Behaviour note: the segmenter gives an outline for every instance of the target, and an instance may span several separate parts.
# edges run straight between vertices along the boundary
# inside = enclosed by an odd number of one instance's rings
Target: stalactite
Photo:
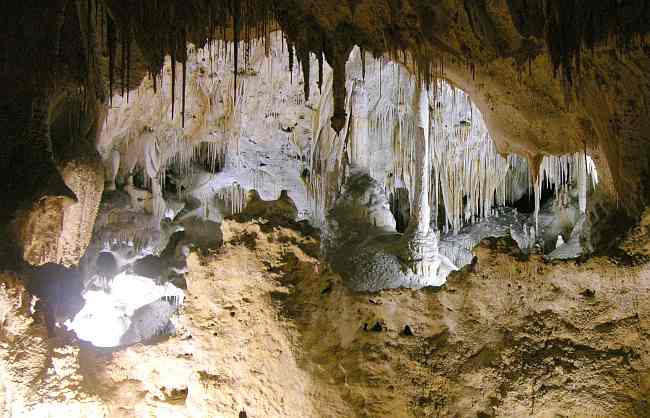
[[[108,53],[109,59],[109,102],[112,107],[113,86],[114,80],[114,73],[116,45],[116,40],[114,26],[112,19],[107,14],[106,18],[107,22],[106,24]]]
[[[337,43],[326,55],[333,69],[333,79],[332,83],[333,93],[334,108],[331,120],[331,126],[337,133],[341,131],[345,124],[347,116],[345,109],[346,94],[346,63],[348,59],[351,48],[341,43]]]
[[[294,56],[294,48],[292,43],[288,42],[287,44],[288,48],[288,58],[289,62],[290,80],[293,85],[293,76]]]
[[[125,97],[126,73],[126,66],[127,58],[126,47],[127,43],[126,39],[128,35],[125,30],[121,34],[121,63],[120,67],[121,73],[120,81],[121,87],[121,97],[123,98]]]
[[[237,214],[241,212],[244,208],[246,203],[248,192],[246,189],[242,188],[239,184],[236,183],[231,186],[221,189],[216,192],[216,197],[224,202],[225,206],[230,210],[230,214]]]
[[[535,205],[534,215],[535,219],[535,231],[536,235],[539,231],[538,228],[538,221],[541,198],[541,189],[543,174],[542,168],[543,160],[543,156],[537,155],[533,157],[528,159],[528,165],[530,172],[530,176],[532,180],[534,193]]]
[[[378,59],[379,63],[379,95],[381,99],[382,93],[382,59],[381,57]]]
[[[232,2],[233,31],[234,41],[234,82],[234,86],[233,97],[237,97],[237,86],[238,64],[238,55],[239,47],[240,19],[241,9],[240,0],[231,0]]]
[[[208,36],[206,41],[208,46],[208,50],[210,67],[210,74],[213,70],[213,44],[215,36],[215,30],[214,26],[213,15],[212,4],[208,2]]]
[[[370,159],[370,152],[368,120],[369,107],[368,104],[368,93],[363,82],[357,80],[353,84],[351,99],[350,134],[351,164],[356,168],[369,173],[371,168]]]
[[[127,50],[126,63],[126,79],[127,99],[127,103],[129,102],[130,90],[130,83],[131,61],[131,39],[130,35],[126,37],[126,46]]]
[[[103,3],[99,2],[97,4],[97,11],[96,11],[99,16],[99,21],[98,25],[99,29],[99,34],[98,38],[99,42],[99,51],[103,51],[104,47],[103,42],[104,44],[105,19],[105,15],[102,4]]]
[[[311,67],[309,51],[306,49],[299,49],[299,55],[302,69],[304,86],[303,84],[304,95],[305,101],[309,101],[310,95],[310,69]]]
[[[187,71],[187,63],[188,59],[187,54],[187,45],[186,32],[184,28],[182,34],[182,44],[183,58],[182,81],[182,98],[181,121],[181,125],[183,129],[185,125],[186,96]]]
[[[86,70],[89,75],[92,64],[92,57],[95,53],[91,51],[91,41],[92,37],[90,32],[93,31],[92,22],[92,0],[87,0],[86,5],[86,33],[85,37],[86,39],[86,46],[85,44],[86,52]],[[88,77],[86,77],[86,84],[89,82]]]
[[[172,41],[171,54],[171,113],[171,119],[174,120],[175,110],[175,103],[176,81],[176,45],[174,41]],[[176,40],[175,38],[172,34],[172,39]]]
[[[263,38],[265,54],[265,57],[269,58],[271,55],[271,44],[270,33],[267,27],[266,26],[266,21],[263,28],[264,34]]]
[[[324,53],[321,52],[317,53],[318,67],[318,83],[319,93],[321,93],[322,95],[323,76],[323,64],[324,66],[323,59],[323,54]]]

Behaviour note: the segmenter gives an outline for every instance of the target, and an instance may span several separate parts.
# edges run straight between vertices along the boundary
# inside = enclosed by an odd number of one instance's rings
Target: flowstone
[[[345,184],[342,192],[333,209],[329,212],[327,225],[322,229],[323,249],[325,257],[331,264],[334,270],[342,275],[347,286],[356,291],[367,291],[372,292],[394,288],[421,288],[427,286],[438,286],[442,284],[449,271],[457,269],[448,258],[438,252],[435,234],[427,236],[418,246],[418,250],[424,253],[423,258],[436,265],[435,269],[414,271],[410,262],[404,258],[406,244],[413,241],[403,239],[406,235],[396,232],[395,223],[384,192],[374,180],[364,173],[352,173]]]

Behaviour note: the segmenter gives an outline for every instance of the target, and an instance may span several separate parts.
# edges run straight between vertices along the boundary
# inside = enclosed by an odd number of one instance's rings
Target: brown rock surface
[[[28,294],[19,278],[3,273],[0,277],[0,373],[0,407],[4,416],[19,417],[30,417],[43,416],[76,418],[105,417],[105,408],[98,398],[88,393],[83,387],[83,379],[79,371],[78,347],[63,344],[49,338],[44,321],[40,313],[33,311],[36,300]]]
[[[21,211],[15,223],[15,235],[22,252],[22,259],[34,266],[40,266],[49,263],[57,263],[68,267],[78,264],[90,242],[95,221],[98,212],[104,185],[104,170],[99,160],[93,161],[72,161],[64,163],[61,172],[66,185],[75,193],[77,201],[64,197],[43,197],[29,209]]]
[[[2,347],[3,359],[27,352],[24,379],[4,385],[6,399],[11,390],[25,390],[53,356],[69,366],[50,371],[48,376],[73,394],[63,405],[82,399],[103,399],[95,411],[106,408],[108,416],[213,416],[238,417],[242,410],[250,417],[554,417],[645,417],[650,413],[650,354],[647,331],[650,327],[650,271],[647,262],[619,253],[579,262],[549,264],[534,256],[524,262],[509,240],[485,240],[477,250],[478,263],[473,272],[457,272],[442,289],[384,291],[375,295],[349,292],[338,276],[327,271],[317,258],[318,240],[297,225],[279,227],[262,220],[224,223],[225,247],[215,252],[191,255],[185,306],[175,322],[179,334],[151,345],[137,345],[110,353],[83,347],[78,357],[69,345],[52,350],[27,310],[26,296],[13,284],[5,284],[5,339],[33,338],[28,344]],[[41,403],[51,402],[40,391]]]

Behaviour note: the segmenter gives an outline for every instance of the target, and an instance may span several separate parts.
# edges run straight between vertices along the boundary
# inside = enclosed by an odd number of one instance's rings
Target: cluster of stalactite
[[[587,180],[591,178],[594,188],[598,180],[593,162],[584,152],[563,156],[547,156],[530,164],[525,158],[514,155],[506,157],[499,154],[477,107],[464,92],[443,81],[439,81],[428,92],[426,102],[432,111],[427,113],[429,118],[428,151],[431,163],[428,199],[430,207],[443,209],[432,211],[432,222],[446,232],[458,233],[463,226],[494,215],[496,207],[512,203],[521,197],[522,190],[534,195],[536,217],[540,208],[542,182],[546,182],[548,188],[578,187],[581,212],[586,211]],[[416,163],[418,155],[422,152],[417,141],[417,116],[413,101],[418,81],[408,73],[402,65],[394,62],[378,60],[366,67],[360,50],[355,48],[348,64],[348,88],[352,93],[345,102],[350,115],[345,124],[345,135],[338,135],[323,123],[332,112],[327,89],[323,94],[314,118],[315,143],[312,152],[309,177],[315,217],[321,222],[338,195],[350,170],[362,168],[382,184],[388,195],[395,195],[399,189],[407,189],[411,208],[415,205],[414,197],[421,174]],[[355,102],[360,97],[366,101],[367,115],[360,115]],[[373,144],[361,145],[363,152],[358,153],[353,150],[360,145],[351,142],[363,141],[364,134]],[[366,155],[368,160],[360,164],[358,154]],[[355,122],[360,118],[367,118],[366,125]],[[364,91],[367,96],[360,96],[356,91]],[[361,134],[358,129],[365,129],[367,133]]]
[[[405,188],[412,200],[417,178],[414,163],[417,154],[415,116],[412,100],[418,79],[399,63],[382,58],[375,59],[360,48],[354,48],[343,71],[346,75],[343,126],[338,133],[329,122],[335,113],[335,71],[316,58],[305,62],[311,66],[318,66],[323,75],[319,82],[321,93],[309,106],[314,109],[312,133],[314,140],[306,177],[312,200],[312,216],[320,224],[340,191],[355,153],[367,156],[364,165],[372,177],[381,181],[389,196]],[[124,139],[123,166],[129,171],[139,164],[154,195],[154,212],[161,217],[165,209],[162,193],[170,168],[178,186],[193,181],[197,163],[213,172],[215,168],[238,163],[242,127],[236,118],[247,99],[248,77],[239,76],[237,96],[232,96],[235,74],[232,70],[236,62],[255,57],[257,67],[243,66],[244,75],[250,72],[273,79],[270,63],[277,54],[281,61],[289,57],[289,68],[298,53],[286,36],[278,31],[273,34],[274,42],[280,40],[281,52],[270,50],[271,36],[249,44],[250,52],[238,51],[238,57],[221,52],[232,50],[232,43],[221,41],[208,42],[203,48],[189,47],[186,59],[193,69],[187,78],[188,90],[198,105],[191,107],[201,129],[191,133],[175,124],[164,125],[166,114],[159,122],[146,116],[151,110],[151,85],[161,82],[161,76],[152,76],[144,84],[146,93],[138,91],[133,100],[142,100],[142,105],[133,105],[133,111],[109,115],[110,135],[116,144]],[[431,207],[444,209],[432,211],[433,221],[445,231],[458,232],[464,225],[492,216],[495,206],[503,206],[518,199],[515,190],[527,189],[538,193],[538,179],[560,187],[574,181],[574,174],[585,170],[573,170],[584,158],[584,154],[568,157],[548,157],[531,166],[522,158],[514,156],[504,157],[498,153],[478,110],[466,94],[443,81],[438,81],[427,88],[430,111],[429,154],[432,160],[429,198]],[[303,100],[295,90],[282,88],[271,92],[261,107],[265,117],[279,118],[278,106],[288,103],[303,105]],[[234,192],[222,191],[220,198],[236,213],[243,205],[246,189]],[[365,126],[374,149],[367,144],[356,151],[359,126]],[[254,178],[251,187],[259,190],[267,180],[263,171],[252,168]],[[156,103],[169,100],[169,79],[154,94]],[[218,103],[223,109],[223,123],[208,122]],[[169,58],[161,74],[176,71]],[[201,201],[209,201],[215,191],[206,189]],[[302,80],[290,78],[296,85],[309,83],[304,71]],[[364,125],[358,123],[362,107],[366,113]],[[192,187],[178,187],[179,198]],[[207,60],[210,64],[210,74],[203,76]],[[127,125],[130,129],[123,133],[113,130]],[[173,97],[181,89],[173,85]],[[125,114],[132,122],[120,120]],[[390,160],[389,164],[382,164],[382,159]],[[290,138],[297,133],[290,130]]]
[[[240,64],[238,50],[243,47],[245,51],[243,58],[247,59],[251,39],[267,40],[270,29],[279,26],[287,38],[289,67],[292,72],[295,60],[303,73],[305,99],[310,95],[310,53],[316,54],[319,63],[318,78],[321,87],[324,58],[332,67],[334,80],[332,126],[337,133],[344,127],[345,117],[345,64],[354,44],[378,57],[382,55],[411,67],[417,80],[435,88],[433,81],[444,74],[445,52],[434,48],[424,34],[411,34],[413,38],[401,37],[390,31],[390,26],[383,29],[383,41],[363,36],[354,24],[354,4],[348,5],[353,18],[349,25],[341,25],[335,33],[327,33],[321,28],[308,3],[285,0],[266,1],[250,0],[230,0],[222,1],[196,0],[182,3],[174,0],[163,0],[126,2],[121,0],[88,0],[88,21],[94,18],[105,41],[109,64],[109,91],[114,86],[115,61],[120,59],[122,93],[130,85],[131,39],[137,42],[150,75],[155,76],[163,65],[165,54],[182,63],[181,82],[184,87],[186,80],[186,43],[203,44],[207,39],[232,39],[232,51],[224,50],[223,54],[232,54],[234,61],[235,92]],[[564,77],[571,85],[575,72],[579,71],[581,50],[613,38],[622,51],[633,43],[643,42],[649,23],[643,17],[650,13],[645,0],[635,0],[624,4],[615,0],[596,2],[586,0],[525,2],[510,0],[508,5],[522,35],[544,39],[556,70],[562,68]],[[397,27],[404,24],[403,8],[391,1],[382,12]],[[436,23],[430,8],[415,1],[413,7],[421,12],[419,25]],[[476,18],[470,6],[466,11],[471,25]],[[181,97],[181,119],[185,113],[185,93]],[[474,58],[467,55],[464,59],[475,70]],[[176,83],[178,75],[172,70],[172,84]],[[175,107],[173,103],[171,117],[175,117]],[[119,42],[121,53],[116,51]]]
[[[385,57],[405,64],[417,80],[435,90],[437,78],[444,76],[446,62],[466,63],[472,72],[483,63],[498,57],[513,57],[518,53],[514,48],[531,50],[522,52],[530,62],[538,55],[547,51],[556,69],[560,69],[570,84],[580,66],[582,50],[612,42],[620,53],[643,45],[650,25],[648,0],[603,0],[507,0],[507,6],[518,33],[513,42],[502,45],[503,32],[494,23],[494,12],[481,1],[445,6],[425,0],[380,0],[370,5],[367,1],[327,2],[318,3],[306,0],[97,0],[76,1],[55,0],[34,5],[30,2],[9,2],[0,22],[10,36],[0,36],[0,75],[4,84],[29,97],[23,101],[8,100],[6,113],[25,126],[49,128],[48,118],[49,112],[40,112],[39,107],[49,107],[55,103],[78,103],[86,121],[78,124],[78,135],[93,138],[96,123],[103,113],[97,103],[108,103],[118,91],[129,100],[130,92],[148,72],[151,78],[157,77],[167,55],[181,66],[172,65],[172,103],[169,118],[180,118],[182,127],[187,119],[187,44],[204,45],[208,39],[228,39],[233,43],[218,52],[222,55],[232,55],[234,62],[233,97],[240,86],[238,76],[242,62],[248,59],[252,38],[266,42],[271,28],[280,28],[286,36],[290,71],[297,64],[303,73],[305,98],[310,96],[311,54],[315,54],[318,65],[318,85],[322,88],[325,61],[333,68],[332,94],[333,108],[328,120],[335,132],[342,132],[348,118],[346,110],[347,86],[346,61],[354,44],[376,57]],[[39,177],[56,177],[48,128],[38,132],[42,139],[22,139],[20,134],[10,133],[9,138],[22,145],[9,151],[0,168],[8,174],[23,168],[17,161],[25,161],[25,166],[41,167]],[[17,200],[33,200],[36,189],[42,188],[42,181],[32,181],[26,187],[18,186],[18,179],[10,175],[5,190],[18,195]],[[455,22],[469,23],[466,42],[447,42],[447,32],[454,31]],[[54,195],[71,194],[60,181],[55,180],[48,193]],[[56,101],[63,95],[79,95],[79,100]],[[456,7],[458,12],[451,18],[447,12]],[[500,32],[492,38],[488,29]],[[177,99],[176,84],[182,86]],[[24,148],[27,159],[19,155]]]
[[[251,40],[260,38],[266,45],[269,32],[279,26],[285,35],[288,51],[289,70],[293,73],[295,62],[302,72],[305,101],[310,99],[311,53],[315,54],[318,64],[318,86],[322,89],[324,61],[327,61],[333,70],[333,94],[334,110],[331,116],[331,126],[337,133],[342,130],[347,116],[345,111],[346,87],[346,63],[353,46],[359,45],[377,57],[385,55],[391,60],[400,61],[412,67],[416,78],[428,84],[444,74],[444,55],[433,53],[433,49],[423,43],[407,52],[408,45],[404,41],[395,43],[387,41],[378,44],[376,40],[364,39],[354,28],[343,25],[339,31],[329,33],[320,29],[317,19],[295,1],[283,1],[229,0],[220,2],[204,0],[180,4],[174,0],[163,0],[127,2],[118,0],[89,0],[88,7],[89,20],[93,12],[101,39],[100,46],[108,59],[108,90],[111,97],[117,82],[121,85],[121,93],[127,95],[132,77],[132,39],[138,43],[143,62],[137,64],[145,67],[155,86],[161,81],[156,79],[167,55],[182,64],[181,124],[185,117],[185,89],[187,74],[187,43],[202,45],[211,39],[227,39],[232,41],[228,47],[217,50],[217,55],[232,55],[234,62],[234,80],[233,90],[235,97],[238,86],[237,77],[241,67],[239,50],[244,47],[244,67],[250,54]],[[392,4],[389,10],[392,20],[398,21],[401,9]],[[171,74],[173,90],[179,78],[175,67]],[[170,118],[176,117],[176,105],[173,97]]]
[[[230,39],[229,48],[218,49],[215,54],[223,56],[231,54],[235,62],[233,92],[237,95],[237,76],[241,66],[239,49],[244,48],[244,66],[248,58],[252,39],[266,39],[265,34],[274,27],[274,15],[271,2],[259,2],[251,0],[207,1],[193,1],[186,4],[171,0],[125,2],[116,0],[89,0],[89,14],[94,10],[98,31],[101,35],[108,60],[108,74],[109,96],[113,95],[116,75],[122,87],[122,95],[128,94],[132,72],[131,45],[133,39],[137,42],[142,62],[136,63],[145,67],[156,89],[164,81],[157,79],[166,57],[170,57],[173,63],[179,62],[183,65],[179,74],[176,66],[172,65],[171,77],[172,91],[176,92],[177,83],[181,84],[180,111],[181,124],[184,125],[186,98],[188,44],[202,45],[212,39]],[[172,107],[170,116],[173,120],[178,115],[175,95],[172,95]],[[120,74],[115,74],[116,61],[121,59]],[[220,45],[209,42],[210,48]],[[118,43],[121,53],[118,58]],[[211,49],[210,58],[214,55]]]
[[[301,107],[306,103],[298,89],[298,76],[293,82],[293,86],[286,85],[276,78],[274,67],[283,67],[289,48],[281,32],[275,31],[269,40],[273,48],[263,42],[254,42],[250,48],[249,61],[238,78],[237,97],[232,97],[234,57],[229,54],[222,57],[218,51],[231,48],[226,41],[212,41],[200,48],[188,47],[188,71],[187,84],[190,120],[184,129],[181,124],[168,118],[171,103],[169,78],[153,90],[154,77],[146,77],[129,102],[125,98],[115,97],[115,108],[109,111],[102,132],[99,149],[109,173],[109,188],[115,189],[115,179],[119,176],[122,181],[135,173],[142,176],[142,185],[153,193],[153,212],[159,218],[165,214],[164,192],[169,181],[176,190],[176,199],[185,200],[189,193],[206,207],[216,196],[230,212],[237,213],[243,206],[248,188],[258,190],[275,188],[276,196],[280,191],[266,173],[255,161],[243,161],[240,152],[240,139],[248,135],[241,116],[250,110],[250,89],[263,87],[269,93],[260,98],[254,97],[254,102],[260,101],[259,123],[277,130],[282,106]],[[229,187],[214,176],[222,170],[231,170],[246,178],[246,188],[235,186]],[[171,60],[167,59],[161,74],[169,74],[173,67]],[[289,128],[289,138],[293,138],[295,147],[301,148],[295,141],[297,133]],[[239,50],[240,60],[245,53]],[[154,80],[162,80],[159,74]],[[174,85],[177,95],[180,89]]]

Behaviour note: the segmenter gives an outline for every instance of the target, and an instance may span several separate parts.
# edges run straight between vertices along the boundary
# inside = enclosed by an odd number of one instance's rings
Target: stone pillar
[[[416,114],[416,140],[415,183],[413,201],[413,210],[406,234],[425,235],[429,234],[429,229],[431,214],[429,203],[429,197],[431,170],[431,164],[429,152],[429,114],[428,93],[418,85],[414,97],[414,107]]]
[[[586,161],[586,155],[579,153],[575,154],[576,165],[575,163],[578,191],[580,213],[586,213],[587,203],[587,183],[588,179]]]
[[[416,114],[416,143],[415,180],[413,200],[413,208],[409,224],[404,236],[406,251],[405,260],[416,275],[424,276],[425,284],[440,285],[438,278],[438,271],[440,264],[440,259],[438,251],[438,241],[435,232],[430,230],[431,210],[429,203],[429,197],[431,170],[431,164],[429,150],[429,107],[427,90],[418,84],[414,97],[414,107]]]
[[[370,168],[370,145],[369,140],[368,111],[368,94],[363,82],[357,79],[354,83],[351,99],[351,105],[352,109],[351,116],[351,127],[350,131],[351,135],[350,141],[351,153],[351,163],[354,168],[369,174]]]

